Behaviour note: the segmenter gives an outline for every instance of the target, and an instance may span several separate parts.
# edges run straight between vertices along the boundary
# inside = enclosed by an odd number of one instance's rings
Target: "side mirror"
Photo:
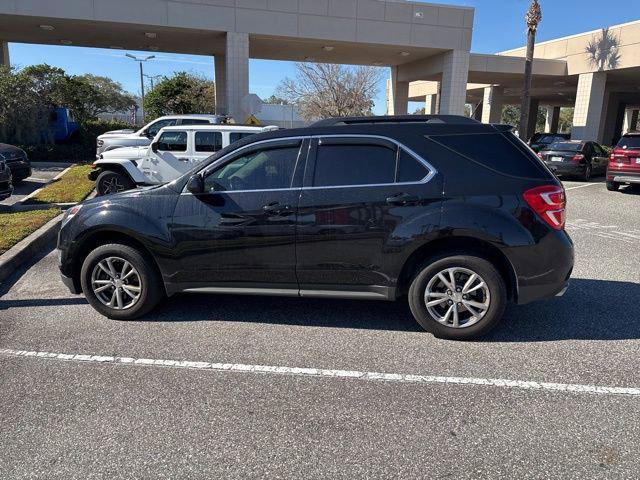
[[[151,144],[151,150],[155,153],[157,153],[158,149],[158,142],[155,142]]]
[[[199,194],[204,193],[204,181],[202,175],[196,174],[190,177],[187,184],[187,189],[190,193],[195,194]]]

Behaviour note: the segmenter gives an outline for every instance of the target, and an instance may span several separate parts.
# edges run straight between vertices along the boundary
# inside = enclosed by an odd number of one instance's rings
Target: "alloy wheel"
[[[119,182],[117,177],[113,177],[102,182],[102,189],[105,194],[111,194],[121,192],[125,190],[125,186]]]
[[[485,316],[489,309],[491,299],[489,289],[483,278],[475,272],[469,269],[460,267],[453,267],[441,271],[432,277],[427,285],[424,296],[426,307],[430,315],[441,324],[453,328],[464,328],[469,327],[477,323]]]
[[[122,258],[112,256],[101,260],[95,266],[91,275],[91,287],[96,298],[107,307],[117,310],[125,310],[134,306],[139,300],[143,287],[139,273],[128,261]]]

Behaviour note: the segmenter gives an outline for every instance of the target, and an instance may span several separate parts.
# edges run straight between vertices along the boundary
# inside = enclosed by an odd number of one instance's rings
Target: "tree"
[[[527,46],[524,77],[524,84],[520,114],[520,124],[519,135],[521,139],[526,140],[528,135],[529,117],[532,76],[532,67],[534,54],[535,40],[537,29],[542,17],[541,9],[538,0],[533,0],[525,17],[527,25]]]
[[[290,103],[287,99],[280,97],[276,95],[272,95],[266,99],[263,100],[263,103],[268,104],[285,105],[289,105]]]
[[[328,117],[363,115],[371,115],[381,76],[381,69],[374,67],[351,67],[333,64],[311,63],[296,63],[297,74],[295,79],[285,78],[276,90],[276,95],[281,96],[298,107],[301,117],[308,121]]]
[[[515,105],[506,105],[503,109],[501,122],[513,126],[520,132],[520,125],[521,111],[519,106]],[[539,108],[537,114],[535,132],[543,132],[546,125],[546,110]]]
[[[78,100],[83,104],[83,109],[90,118],[96,118],[103,113],[111,113],[120,112],[128,110],[131,106],[136,104],[136,100],[134,96],[124,90],[121,84],[107,77],[88,74],[72,77],[80,83],[86,86],[78,92],[87,96]]]
[[[147,118],[151,119],[168,114],[209,113],[215,111],[215,82],[186,72],[176,72],[172,77],[165,77],[159,82],[145,96],[144,108]]]

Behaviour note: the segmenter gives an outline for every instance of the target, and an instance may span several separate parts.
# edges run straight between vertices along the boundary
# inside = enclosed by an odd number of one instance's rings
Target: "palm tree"
[[[525,17],[527,25],[527,46],[524,77],[524,85],[522,99],[520,116],[519,135],[521,139],[526,141],[527,137],[529,121],[529,113],[531,100],[532,66],[534,54],[535,40],[537,29],[542,17],[541,9],[538,0],[533,0]]]

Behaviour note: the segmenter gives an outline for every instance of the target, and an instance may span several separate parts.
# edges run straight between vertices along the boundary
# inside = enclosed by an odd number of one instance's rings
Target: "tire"
[[[128,177],[118,172],[111,170],[105,170],[96,178],[96,188],[98,196],[108,195],[132,189],[136,186]]]
[[[611,181],[607,181],[606,183],[606,187],[608,191],[614,191],[614,192],[619,190],[620,184],[616,182]]]
[[[160,276],[150,258],[130,246],[121,244],[108,244],[99,247],[89,253],[83,263],[81,271],[81,284],[84,295],[93,308],[106,317],[119,320],[131,320],[141,317],[153,309],[164,298],[164,291]],[[109,297],[116,307],[119,300],[115,292],[116,286],[113,281],[113,276],[100,268],[101,261],[103,266],[108,266],[109,261],[113,267],[112,273],[124,272],[128,278],[120,279],[118,275],[115,279],[121,281],[116,284],[121,286],[120,295],[121,308],[115,308],[104,303]],[[135,270],[135,274],[128,274],[129,269],[124,269],[125,260]],[[109,281],[112,281],[111,286],[98,293],[94,290],[107,286]],[[129,293],[137,294],[137,301]]]
[[[591,164],[587,164],[585,171],[582,177],[582,180],[586,182],[588,182],[591,180],[592,174],[592,168]]]
[[[464,253],[460,254],[451,254],[433,259],[425,265],[412,281],[408,296],[411,312],[418,323],[427,331],[439,338],[458,340],[470,340],[484,335],[497,325],[503,316],[507,299],[507,291],[503,278],[491,262],[478,256]],[[438,274],[449,269],[457,269],[453,276],[457,281],[456,286],[461,288],[474,273],[481,278],[470,285],[470,289],[476,290],[465,296],[466,300],[461,300],[462,292],[451,292],[456,298],[449,298],[445,284],[439,279]],[[432,313],[444,312],[451,308],[458,309],[459,327],[453,327],[454,316],[450,316],[448,323],[442,323],[444,314],[440,316],[440,321]],[[445,302],[428,309],[425,297],[426,291],[430,284],[434,296],[432,302],[440,300],[446,295]],[[471,306],[478,314],[480,310],[475,305],[481,303],[488,305],[483,315],[474,315],[462,302],[474,302]],[[486,287],[474,289],[482,280]],[[445,279],[451,280],[447,273]],[[433,292],[440,289],[443,292]],[[455,302],[451,306],[448,302]]]

